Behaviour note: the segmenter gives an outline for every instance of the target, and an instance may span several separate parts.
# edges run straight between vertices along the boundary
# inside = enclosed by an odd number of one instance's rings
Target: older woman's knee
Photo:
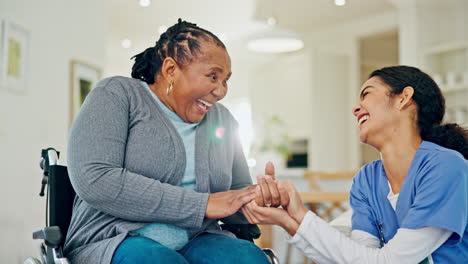
[[[187,262],[180,254],[175,251],[164,246],[159,243],[152,240],[148,238],[139,236],[133,237],[128,237],[123,241],[121,243],[114,253],[111,264],[129,264],[134,263],[145,264],[166,263],[187,264]]]

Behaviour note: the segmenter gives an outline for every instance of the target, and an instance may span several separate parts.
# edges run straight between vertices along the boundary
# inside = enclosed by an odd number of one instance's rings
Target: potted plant
[[[254,149],[256,149],[258,154],[257,162],[257,166],[263,167],[267,161],[272,161],[276,168],[283,168],[286,166],[286,162],[291,154],[289,148],[290,139],[286,132],[285,122],[277,115],[272,115],[267,117],[262,128],[261,139],[259,145],[254,145]]]

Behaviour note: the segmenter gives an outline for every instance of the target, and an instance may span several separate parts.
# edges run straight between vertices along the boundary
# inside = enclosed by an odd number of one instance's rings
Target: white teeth
[[[362,116],[358,121],[358,124],[361,125],[364,121],[368,120],[369,116],[367,115]]]
[[[207,102],[201,99],[198,99],[198,101],[202,103],[208,108],[212,107],[213,104]]]

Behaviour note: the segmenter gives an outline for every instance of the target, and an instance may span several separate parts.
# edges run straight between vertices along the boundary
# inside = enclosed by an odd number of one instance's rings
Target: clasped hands
[[[300,198],[299,194],[293,185],[290,181],[281,182],[275,179],[274,165],[270,162],[266,164],[265,175],[257,176],[257,184],[255,188],[255,199],[253,199],[242,207],[241,211],[251,224],[269,224],[278,225],[285,229],[289,234],[294,235],[308,210],[304,205]]]
[[[298,193],[290,181],[281,182],[275,179],[274,165],[270,162],[265,166],[265,175],[257,176],[258,184],[248,186],[239,190],[232,190],[209,194],[207,204],[205,216],[208,218],[219,219],[229,216],[240,210],[251,224],[269,224],[278,225],[284,228],[289,234],[294,235],[299,225],[307,212],[307,209],[302,202]]]

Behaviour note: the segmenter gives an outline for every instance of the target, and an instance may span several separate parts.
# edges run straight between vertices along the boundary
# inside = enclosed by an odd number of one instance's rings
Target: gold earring
[[[167,94],[168,96],[172,90],[173,86],[173,85],[172,81],[167,88],[166,92]]]

